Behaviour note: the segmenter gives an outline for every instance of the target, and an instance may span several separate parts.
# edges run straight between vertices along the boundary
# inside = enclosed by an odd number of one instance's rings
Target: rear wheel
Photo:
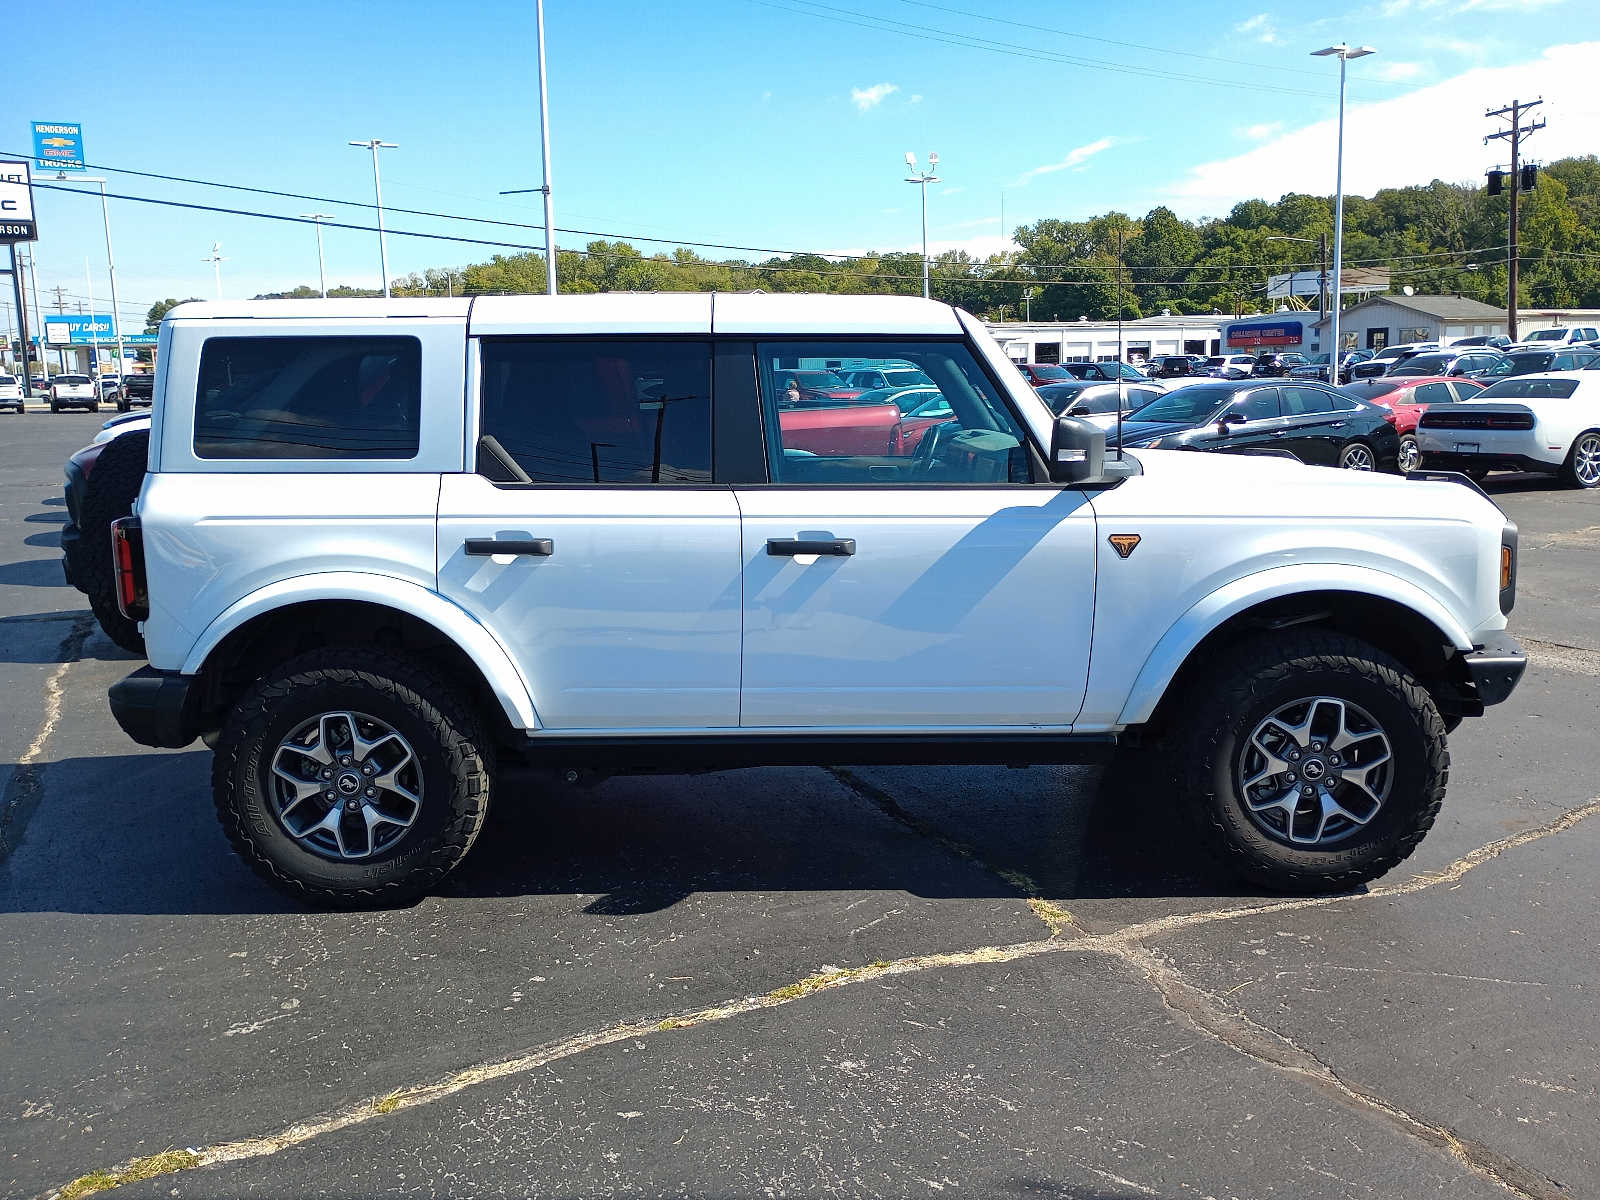
[[[1203,684],[1205,695],[1185,704],[1176,744],[1183,797],[1203,843],[1245,877],[1280,890],[1324,893],[1351,888],[1384,874],[1406,858],[1433,824],[1443,799],[1449,769],[1445,725],[1430,695],[1396,660],[1360,640],[1330,633],[1271,634],[1235,648]]]
[[[1600,487],[1600,430],[1592,430],[1581,433],[1574,443],[1561,470],[1563,481],[1570,486],[1586,489]]]
[[[1338,464],[1341,468],[1359,471],[1376,471],[1376,458],[1371,448],[1362,442],[1350,442],[1341,451]]]
[[[361,647],[317,650],[291,661],[258,682],[230,712],[213,759],[213,793],[219,817],[235,849],[266,880],[299,899],[341,907],[370,907],[403,903],[428,891],[456,866],[471,848],[487,816],[494,763],[475,712],[450,684],[415,662]]]
[[[1401,436],[1397,459],[1397,468],[1402,473],[1409,473],[1417,469],[1421,463],[1421,454],[1417,438],[1412,434],[1406,434]]]

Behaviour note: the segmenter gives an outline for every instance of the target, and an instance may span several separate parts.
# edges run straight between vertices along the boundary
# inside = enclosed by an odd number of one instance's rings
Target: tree
[[[153,333],[158,332],[161,321],[169,311],[183,303],[197,302],[198,298],[191,297],[181,301],[172,297],[158,301],[149,308],[146,317],[145,333]]]

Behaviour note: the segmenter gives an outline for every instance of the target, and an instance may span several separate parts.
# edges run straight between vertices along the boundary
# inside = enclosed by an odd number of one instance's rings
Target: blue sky
[[[1550,127],[1529,149],[1546,157],[1594,152],[1600,94],[1591,84],[1593,0],[1384,0],[1340,5],[1331,19],[1296,0],[1039,3],[1032,0],[715,0],[676,7],[630,0],[550,0],[547,9],[556,224],[606,232],[791,249],[910,249],[919,239],[916,189],[902,182],[904,151],[939,151],[944,184],[929,189],[932,240],[985,254],[1001,247],[1001,190],[1008,224],[1168,204],[1187,217],[1223,213],[1238,199],[1331,188],[1336,63],[1307,53],[1334,40],[1374,43],[1381,53],[1351,66],[1347,181],[1351,189],[1479,176],[1497,154],[1481,145],[1486,104],[1542,91]],[[63,9],[30,4],[13,16],[0,151],[26,151],[30,119],[82,121],[90,162],[370,201],[370,157],[346,142],[378,135],[401,146],[383,157],[386,204],[540,223],[538,196],[498,198],[497,191],[540,182],[532,0],[458,7],[405,0],[383,2],[86,3]],[[311,228],[112,201],[120,290],[129,315],[164,295],[213,295],[210,244],[222,243],[224,295],[238,296],[317,281]],[[67,288],[69,311],[83,293],[86,255],[105,311],[105,255],[97,200],[40,191],[39,284]],[[111,191],[292,214],[319,209],[370,224],[371,212],[111,175]],[[328,231],[329,282],[377,283],[375,234]],[[476,261],[492,249],[390,236],[392,273]],[[390,227],[537,244],[539,233],[392,214]]]

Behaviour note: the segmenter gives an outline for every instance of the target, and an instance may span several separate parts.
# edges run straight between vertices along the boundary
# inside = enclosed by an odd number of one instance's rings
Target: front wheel
[[[339,907],[376,907],[406,902],[430,890],[463,859],[480,832],[488,811],[493,764],[491,751],[472,706],[449,684],[418,663],[368,648],[321,649],[290,661],[258,682],[229,713],[213,761],[213,794],[221,822],[237,852],[270,883],[301,900]]]
[[[1219,672],[1206,675],[1204,699],[1184,705],[1176,746],[1183,797],[1203,843],[1245,877],[1278,890],[1313,893],[1346,890],[1384,874],[1409,856],[1433,823],[1442,804],[1448,772],[1445,724],[1430,695],[1395,659],[1357,639],[1329,632],[1270,634],[1231,650]]]
[[[1351,442],[1342,449],[1338,462],[1339,467],[1350,470],[1361,471],[1376,471],[1376,458],[1371,448],[1362,442]]]
[[[1407,474],[1418,469],[1421,464],[1421,453],[1417,438],[1411,434],[1406,434],[1401,436],[1397,457],[1397,469],[1403,474]]]
[[[1561,470],[1563,481],[1570,486],[1586,489],[1600,487],[1600,431],[1592,430],[1583,433],[1576,439]]]

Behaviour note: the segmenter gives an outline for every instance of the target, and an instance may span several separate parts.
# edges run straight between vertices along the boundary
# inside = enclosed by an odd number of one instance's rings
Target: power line
[[[900,3],[978,20],[983,20],[1027,30],[1032,33],[1047,33],[1059,36],[1159,54],[1165,57],[1179,57],[1242,67],[1252,70],[1269,70],[1304,77],[1304,71],[1300,68],[1209,55],[1177,49],[1170,46],[1156,46],[1115,39],[1023,21],[932,3],[927,0],[899,0]],[[1397,82],[1380,80],[1371,76],[1357,75],[1364,81],[1392,87],[1407,86]]]
[[[1036,48],[1024,49],[1006,43],[949,30],[897,21],[820,3],[816,0],[792,0],[808,7],[798,8],[768,0],[750,0],[755,4],[801,15],[932,42],[1039,61],[1077,66],[1086,69],[1241,90],[1318,98],[1321,93],[1272,85],[1186,74],[1155,68],[1143,68],[1128,64],[1109,63]]]

